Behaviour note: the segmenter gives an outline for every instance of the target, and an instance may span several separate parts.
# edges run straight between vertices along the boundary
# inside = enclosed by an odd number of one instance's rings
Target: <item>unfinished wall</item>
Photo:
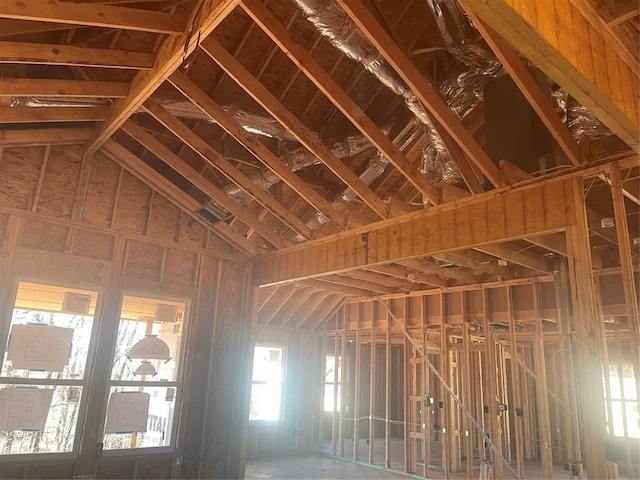
[[[96,446],[101,437],[97,425],[105,407],[106,383],[98,380],[109,376],[109,361],[95,367],[93,383],[89,387],[87,422],[80,457],[71,460],[21,461],[3,461],[0,478],[70,478],[74,475],[95,475],[99,478],[175,478],[179,476],[232,477],[242,476],[242,438],[248,399],[246,387],[250,372],[251,295],[246,294],[248,270],[243,259],[195,216],[179,208],[141,180],[101,153],[86,161],[82,160],[80,147],[71,146],[0,148],[0,304],[9,305],[16,276],[47,280],[73,282],[102,290],[103,306],[96,314],[98,321],[109,322],[97,348],[96,358],[109,358],[110,338],[117,332],[119,300],[122,291],[175,296],[191,300],[191,317],[188,322],[183,401],[180,407],[179,442],[175,453],[96,458]]]

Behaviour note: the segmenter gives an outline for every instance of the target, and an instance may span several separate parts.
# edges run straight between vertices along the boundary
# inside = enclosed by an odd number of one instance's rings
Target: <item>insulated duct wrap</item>
[[[553,96],[556,102],[559,111],[564,115],[566,124],[569,130],[576,140],[583,136],[587,136],[595,139],[612,136],[613,132],[600,122],[587,108],[580,104],[564,90],[560,88],[553,92]]]

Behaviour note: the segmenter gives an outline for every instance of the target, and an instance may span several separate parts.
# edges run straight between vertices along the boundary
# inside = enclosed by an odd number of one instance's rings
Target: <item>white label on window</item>
[[[150,394],[142,392],[115,392],[110,395],[108,407],[107,418],[105,428],[105,434],[116,433],[114,434],[122,433],[145,432],[147,429],[147,421],[149,409]]]
[[[44,325],[29,325],[15,324],[11,330],[7,359],[12,361],[14,369],[43,370],[53,372],[61,372],[69,361],[74,329]]]
[[[46,389],[30,388],[5,388],[0,390],[0,431],[28,430],[35,431],[42,431],[45,426],[54,390],[50,388]]]
[[[88,315],[91,303],[91,295],[75,293],[73,292],[65,292],[63,297],[62,312],[67,313],[83,315]]]
[[[168,304],[157,304],[156,309],[155,320],[162,322],[177,322],[177,306]]]

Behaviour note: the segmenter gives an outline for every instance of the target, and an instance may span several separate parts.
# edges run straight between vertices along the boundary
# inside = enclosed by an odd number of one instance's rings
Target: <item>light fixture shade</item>
[[[143,361],[134,372],[135,375],[152,375],[150,376],[156,375],[157,372],[155,368],[151,363],[147,361]]]
[[[128,354],[129,359],[153,359],[168,360],[171,356],[168,345],[161,339],[154,335],[148,335],[133,345]]]

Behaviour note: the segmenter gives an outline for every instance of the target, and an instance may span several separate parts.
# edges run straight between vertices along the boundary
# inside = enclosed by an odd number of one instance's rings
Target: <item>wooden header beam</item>
[[[599,30],[589,22],[571,0],[547,0],[533,4],[514,0],[460,0],[463,4],[480,18],[589,110],[623,140],[636,151],[640,151],[639,127],[639,85],[638,76],[624,60],[617,49],[612,48]]]
[[[63,97],[86,98],[125,98],[128,92],[129,86],[128,82],[88,81],[41,79],[15,78],[0,78],[0,97]]]
[[[255,261],[255,286],[287,283],[293,281],[349,271],[354,269],[462,249],[557,231],[575,223],[575,217],[570,200],[574,190],[571,181],[556,179],[543,184],[535,184],[515,189],[504,189],[416,212],[345,232],[259,257]],[[566,209],[557,207],[566,204]]]
[[[181,33],[184,27],[184,18],[172,14],[161,12],[107,5],[61,2],[54,0],[3,0],[0,4],[0,18],[20,20],[39,21],[86,26],[90,26],[168,34],[174,34]]]
[[[13,146],[28,146],[51,145],[65,145],[82,144],[89,139],[91,132],[91,128],[86,127],[80,128],[47,128],[16,130],[0,130],[0,147]]]

